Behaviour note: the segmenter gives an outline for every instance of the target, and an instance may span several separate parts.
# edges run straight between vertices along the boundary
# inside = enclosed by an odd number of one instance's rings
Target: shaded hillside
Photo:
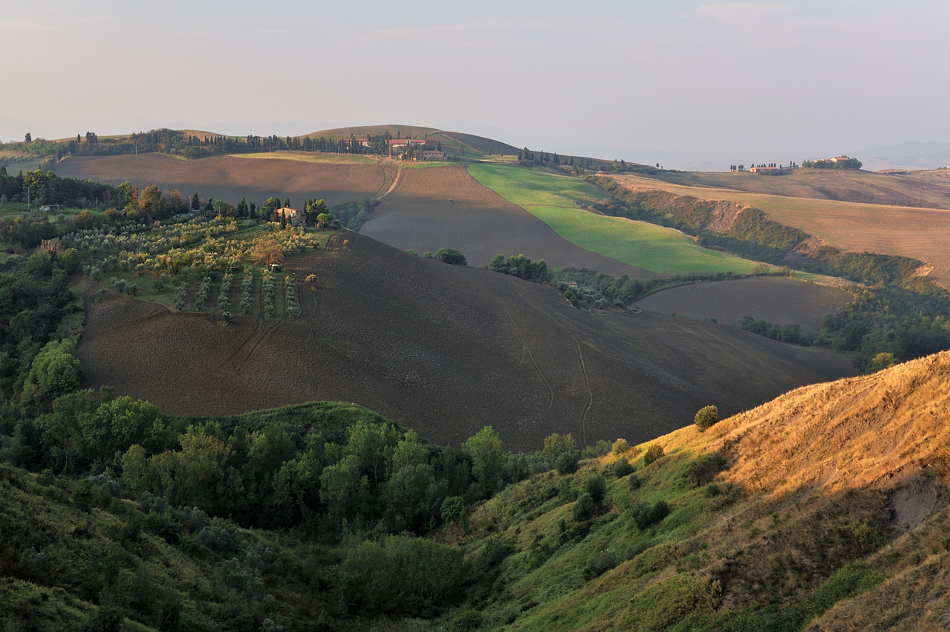
[[[260,204],[269,197],[290,198],[292,203],[299,205],[309,198],[322,198],[330,205],[358,201],[364,197],[375,198],[384,193],[395,179],[396,169],[395,165],[321,163],[301,160],[279,159],[257,160],[245,157],[227,156],[187,160],[162,154],[150,154],[69,158],[57,164],[55,170],[58,175],[93,179],[114,184],[128,180],[141,188],[154,184],[165,190],[179,189],[183,196],[197,191],[201,197],[219,199],[235,203],[244,196]]]
[[[843,290],[785,277],[760,277],[714,283],[698,283],[664,290],[633,303],[637,307],[661,313],[683,315],[701,319],[714,318],[720,323],[731,324],[747,315],[757,320],[764,320],[781,324],[798,323],[804,332],[816,333],[820,331],[823,314],[838,312],[853,301],[853,297]]]
[[[294,320],[236,317],[231,327],[222,327],[212,315],[174,313],[152,303],[114,297],[88,305],[88,323],[79,348],[87,385],[115,385],[117,392],[147,399],[171,414],[222,415],[311,400],[343,400],[363,404],[439,443],[457,443],[490,422],[514,448],[535,448],[551,432],[572,433],[584,444],[623,435],[640,442],[686,424],[700,406],[716,402],[726,413],[746,409],[795,386],[849,374],[850,358],[829,352],[789,347],[731,328],[650,314],[582,312],[571,307],[555,290],[484,270],[465,269],[410,256],[368,238],[340,232],[323,251],[292,258],[286,265],[299,279],[315,274],[314,290],[301,286],[302,319]]]
[[[523,254],[535,260],[543,259],[552,267],[585,267],[609,273],[640,278],[654,278],[657,274],[578,247],[558,236],[552,229],[523,209],[507,201],[490,189],[479,184],[462,166],[453,165],[445,167],[401,170],[396,185],[383,199],[369,220],[361,228],[361,233],[399,248],[434,252],[441,247],[457,248],[466,255],[471,265],[485,265],[498,254],[507,256]]]

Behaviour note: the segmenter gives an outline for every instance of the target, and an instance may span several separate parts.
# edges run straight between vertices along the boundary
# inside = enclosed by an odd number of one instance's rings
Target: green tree
[[[467,265],[467,259],[459,250],[451,248],[439,248],[435,254],[435,258],[440,259],[444,262],[453,265],[458,265],[463,266]]]
[[[485,495],[489,497],[501,489],[506,455],[503,450],[502,440],[498,434],[491,426],[486,426],[463,444],[462,450],[471,456],[473,461],[472,470],[476,479],[482,487]]]
[[[58,341],[54,340],[47,343],[34,359],[31,365],[24,388],[24,399],[28,401],[37,398],[55,397],[70,391],[78,386],[81,378],[81,365],[77,356],[74,343],[69,340]]]
[[[368,485],[367,477],[362,474],[360,460],[357,456],[351,454],[345,457],[340,461],[325,468],[320,477],[320,496],[338,530],[342,525],[342,521],[350,516],[353,511],[357,508],[365,496]]]
[[[709,405],[700,409],[696,414],[694,418],[694,424],[700,432],[703,432],[710,427],[719,421],[718,408],[713,405]]]

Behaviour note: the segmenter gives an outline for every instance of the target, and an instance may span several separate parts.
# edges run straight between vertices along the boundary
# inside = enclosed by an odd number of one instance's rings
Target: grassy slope
[[[947,435],[950,353],[941,353],[870,376],[801,388],[754,410],[720,422],[703,435],[691,426],[655,440],[667,454],[650,465],[643,465],[641,445],[622,454],[637,466],[638,489],[611,474],[619,454],[611,454],[566,477],[550,472],[506,490],[475,513],[467,543],[470,559],[479,560],[491,539],[507,543],[510,554],[490,579],[499,591],[478,603],[485,629],[528,630],[799,630],[818,617],[833,629],[931,629],[946,605],[945,591],[939,588],[950,560],[944,538],[950,514],[946,501],[920,494],[919,526],[905,534],[890,525],[889,516],[909,510],[899,497],[908,490],[927,490],[935,479],[945,484],[948,473]],[[576,520],[572,515],[573,502],[589,477],[601,472],[609,485],[605,501],[590,519]],[[637,502],[667,501],[672,512],[658,525],[637,528],[629,511]],[[616,551],[620,564],[594,580],[586,578],[583,570],[595,553]],[[723,454],[726,471],[718,474],[712,455]]]
[[[635,266],[665,274],[687,274],[691,272],[751,272],[755,263],[731,255],[702,248],[681,232],[641,222],[592,214],[580,209],[577,204],[589,204],[601,198],[603,193],[595,187],[578,179],[525,169],[478,164],[467,168],[474,178],[506,199],[522,207],[549,225],[559,236],[581,247]]]

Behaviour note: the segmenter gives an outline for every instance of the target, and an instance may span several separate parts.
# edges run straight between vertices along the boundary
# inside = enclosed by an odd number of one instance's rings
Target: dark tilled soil
[[[421,255],[426,251],[436,252],[441,247],[456,248],[465,254],[471,265],[485,265],[498,254],[509,256],[522,254],[534,260],[544,259],[551,267],[584,267],[606,273],[630,276],[636,278],[654,278],[660,275],[581,248],[561,238],[547,225],[520,207],[509,202],[490,189],[481,185],[460,165],[445,167],[401,170],[395,187],[381,202],[370,220],[362,226],[361,233],[401,249],[413,249]]]
[[[127,180],[141,188],[154,184],[164,190],[179,190],[184,197],[196,192],[203,198],[221,199],[235,204],[243,197],[260,205],[267,197],[291,198],[292,204],[301,208],[306,199],[324,199],[329,206],[350,202],[357,202],[364,198],[375,199],[389,188],[395,177],[396,167],[392,165],[320,163],[289,159],[272,159],[226,156],[187,160],[161,154],[152,154],[70,158],[56,165],[55,170],[58,175],[118,184]]]
[[[781,324],[798,323],[804,332],[817,333],[821,328],[821,319],[824,314],[839,312],[852,302],[852,296],[840,289],[783,277],[758,277],[747,279],[686,285],[656,293],[634,303],[637,307],[661,313],[688,316],[701,319],[714,318],[720,323],[731,324],[747,315],[759,320],[765,320]]]
[[[537,449],[551,432],[571,433],[582,443],[621,437],[642,442],[690,423],[697,408],[715,403],[724,415],[750,408],[802,384],[833,379],[851,373],[849,358],[832,353],[786,346],[729,327],[648,313],[587,313],[572,308],[554,289],[483,270],[457,267],[413,257],[361,235],[343,231],[332,238],[328,250],[295,257],[286,263],[299,279],[316,274],[315,291],[300,283],[303,316],[298,320],[238,317],[226,328],[210,314],[180,314],[149,303],[116,296],[88,305],[88,323],[79,347],[87,386],[113,385],[119,393],[150,400],[170,414],[223,415],[316,400],[339,400],[360,403],[439,443],[460,443],[486,425],[493,425],[511,449]]]

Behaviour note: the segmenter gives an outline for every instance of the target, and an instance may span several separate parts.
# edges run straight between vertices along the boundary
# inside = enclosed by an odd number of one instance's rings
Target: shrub
[[[261,593],[263,589],[263,585],[258,575],[254,570],[244,565],[236,558],[225,561],[222,565],[222,572],[224,576],[225,583],[234,588],[243,592],[247,597],[254,598],[258,597]]]
[[[148,513],[144,519],[144,526],[148,531],[157,535],[169,543],[176,544],[184,530],[182,524],[173,516],[168,513]]]
[[[643,529],[659,522],[665,518],[669,513],[669,507],[665,501],[661,500],[654,504],[643,501],[637,503],[631,511],[632,518],[639,529]]]
[[[228,531],[219,527],[213,526],[206,526],[199,532],[199,539],[203,545],[216,552],[223,553],[228,553],[235,550],[235,542]]]
[[[155,512],[160,513],[165,512],[168,506],[168,501],[166,497],[156,496],[147,491],[140,496],[140,497],[138,502],[141,510],[145,513],[151,513]]]
[[[596,474],[587,479],[585,483],[585,490],[591,497],[595,503],[599,503],[604,499],[606,492],[606,484],[602,475]]]
[[[440,259],[444,262],[453,265],[457,265],[464,266],[468,264],[466,258],[459,250],[450,248],[439,248],[435,254],[435,258]]]
[[[45,580],[48,566],[48,561],[46,557],[43,553],[37,552],[35,548],[31,547],[23,552],[16,566],[16,570],[26,579],[36,582],[41,582]]]
[[[112,477],[107,474],[101,474],[94,476],[90,476],[89,481],[108,493],[113,497],[119,499],[123,498],[123,491],[120,485]]]
[[[493,568],[501,563],[512,551],[511,547],[505,542],[497,538],[488,538],[484,546],[483,555],[483,563],[486,568]]]
[[[630,474],[634,471],[634,467],[628,463],[627,458],[623,457],[614,463],[613,472],[615,478],[621,478]]]
[[[629,445],[626,439],[619,438],[612,444],[612,453],[616,455],[621,455],[629,449]]]
[[[122,629],[123,617],[119,610],[112,606],[103,605],[99,609],[87,618],[83,625],[79,628],[79,632],[118,632]]]
[[[584,570],[584,577],[588,581],[597,577],[609,570],[616,567],[620,562],[619,556],[611,548],[594,554],[589,558]]]
[[[662,446],[658,444],[652,444],[647,450],[643,458],[644,467],[645,466],[649,465],[664,456],[664,451]]]
[[[180,508],[182,525],[189,531],[197,531],[202,529],[208,525],[209,521],[208,515],[203,511],[194,507],[186,506]]]
[[[574,451],[562,453],[557,459],[555,465],[557,473],[563,475],[572,473],[576,471],[578,463],[578,454]]]
[[[641,482],[639,478],[636,474],[632,474],[628,479],[628,483],[631,490],[636,490],[641,486]]]
[[[575,521],[580,521],[586,519],[591,513],[593,509],[594,503],[592,496],[586,492],[579,496],[572,509],[572,515]]]
[[[718,408],[713,405],[709,405],[702,408],[697,412],[694,418],[694,424],[700,432],[704,432],[707,429],[719,421]]]

